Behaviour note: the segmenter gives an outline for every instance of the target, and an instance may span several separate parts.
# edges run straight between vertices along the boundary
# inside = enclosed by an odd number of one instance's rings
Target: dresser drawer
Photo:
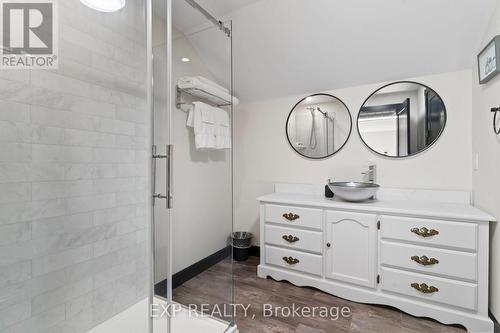
[[[381,271],[381,289],[384,291],[392,292],[425,300],[440,303],[451,305],[471,310],[476,310],[477,306],[477,285],[465,282],[456,281],[442,278],[426,276],[426,275],[401,271],[384,267]],[[433,287],[437,288],[437,292],[425,293],[416,289],[416,287],[425,290],[423,284],[427,284],[427,290]]]
[[[292,228],[282,227],[271,225],[265,225],[265,241],[267,244],[276,245],[292,248],[299,250],[304,250],[322,254],[323,244],[323,236],[322,232],[311,231]]]
[[[265,216],[266,222],[270,222],[292,226],[295,226],[322,230],[322,210],[318,209],[294,207],[295,206],[267,205],[265,206]]]
[[[477,225],[473,223],[454,222],[397,217],[383,216],[381,220],[381,234],[382,238],[415,242],[432,246],[439,246],[456,248],[470,250],[476,250],[477,246]]]
[[[322,268],[322,256],[292,250],[288,250],[270,246],[265,246],[265,259],[267,264],[278,266],[288,269],[302,272],[315,275],[322,276],[323,269]],[[286,259],[291,259],[290,263],[284,260]]]
[[[447,276],[448,277],[477,281],[477,255],[473,253],[461,252],[420,246],[381,241],[381,264],[406,269],[416,270],[421,272]]]

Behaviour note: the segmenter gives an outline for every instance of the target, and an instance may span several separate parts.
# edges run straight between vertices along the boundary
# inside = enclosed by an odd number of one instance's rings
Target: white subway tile
[[[129,191],[131,192],[120,192],[116,193],[116,201],[117,205],[129,205],[133,204],[144,203],[148,201],[150,194],[147,192]]]
[[[31,277],[31,261],[28,260],[20,262],[7,266],[3,266],[0,270],[0,288],[1,288],[29,280]]]
[[[32,107],[31,117],[33,124],[37,124],[65,128],[86,130],[91,131],[95,130],[97,120],[95,117],[80,113],[66,111],[46,108],[47,107]]]
[[[41,125],[31,125],[30,131],[30,138],[32,143],[51,144],[55,145],[58,144],[63,144],[63,133],[64,135],[63,129],[60,128]]]
[[[47,307],[51,307],[66,303],[68,301],[76,297],[81,296],[88,293],[92,291],[93,287],[93,283],[92,278],[85,278],[73,284],[68,284],[62,287],[37,296],[32,299],[32,313],[35,315],[40,313],[44,311]]]
[[[91,54],[92,54],[90,50],[66,40],[62,40],[59,46],[59,51],[61,59],[75,61],[83,65],[87,66],[91,66]]]
[[[20,300],[21,302],[11,307],[1,310],[0,311],[0,331],[8,327],[25,320],[32,316],[31,307],[31,302],[28,300]]]
[[[114,266],[95,275],[94,280],[95,287],[98,288],[114,281],[128,275],[134,274],[136,270],[136,264],[134,260],[129,262]]]
[[[0,142],[28,143],[31,142],[31,128],[29,124],[23,123],[17,123],[4,121],[0,121]]]
[[[21,122],[28,123],[30,120],[30,109],[29,105],[25,104],[10,102],[0,100],[0,120],[4,121]]]
[[[91,196],[70,198],[66,199],[66,203],[67,209],[68,214],[75,214],[79,213],[88,212],[95,210],[110,208],[116,206],[116,199],[115,194],[105,194],[101,195],[95,195]]]
[[[92,316],[90,312],[92,305],[93,295],[91,291],[90,293],[79,297],[74,298],[70,300],[66,304],[66,319],[72,319],[83,314],[88,313],[91,320]]]
[[[62,305],[48,310],[36,316],[31,317],[27,320],[21,322],[17,324],[10,326],[1,333],[36,333],[41,332],[52,326],[57,324],[65,320],[65,309],[64,305]]]
[[[67,215],[59,217],[38,220],[32,221],[32,239],[47,238],[70,233],[75,233],[90,229],[93,225],[93,212],[89,213],[85,213],[73,215]]]
[[[32,194],[33,200],[42,200],[59,198],[63,198],[83,196],[87,196],[93,194],[93,184],[91,180],[81,180],[79,181],[71,181],[49,182],[36,182],[32,184]]]
[[[65,163],[87,163],[92,162],[93,155],[91,148],[83,147],[70,147],[50,145],[45,145],[33,144],[32,147],[32,154],[33,162],[38,163],[54,163],[58,162]]]
[[[51,200],[35,201],[23,203],[4,204],[0,205],[0,224],[8,224],[45,218],[60,216],[64,215],[66,211],[65,201],[61,199],[55,199]]]
[[[64,132],[64,144],[73,146],[96,147],[103,147],[112,148],[116,145],[115,141],[116,141],[115,135],[111,134],[93,132],[69,129],[65,129]]]
[[[71,266],[89,259],[92,257],[92,245],[89,245],[74,249],[50,255],[33,260],[32,272],[33,276],[37,276],[41,275],[64,268]]]
[[[30,180],[35,182],[42,181],[56,181],[65,180],[65,174],[68,167],[66,164],[60,163],[49,163],[45,162],[43,163],[29,164],[30,169],[29,174]]]
[[[113,46],[94,37],[84,32],[78,30],[68,25],[63,25],[62,38],[64,40],[88,49],[92,51],[97,52],[103,55],[111,55],[115,52]]]
[[[0,246],[2,246],[15,243],[28,241],[31,237],[31,223],[17,223],[16,224],[0,225]]]
[[[0,204],[17,203],[22,202],[26,202],[31,200],[31,183],[4,183],[0,185]]]
[[[146,239],[149,216],[149,198],[150,112],[146,103],[146,51],[143,17],[136,12],[145,6],[141,1],[133,1],[118,15],[101,14],[81,5],[79,0],[60,1],[60,68],[56,71],[1,71],[0,76],[0,268],[0,333],[82,333],[145,296],[148,268]]]
[[[97,163],[106,163],[127,164],[131,164],[135,162],[135,150],[116,149],[98,148],[94,148],[94,154],[93,161]]]
[[[31,180],[31,165],[28,163],[0,163],[0,183],[13,182],[25,182]]]
[[[94,188],[95,192],[100,194],[105,193],[121,192],[128,191],[133,191],[135,188],[135,183],[133,178],[113,178],[111,179],[106,179],[94,180]]]
[[[34,254],[33,248],[30,241],[20,242],[0,246],[0,266],[6,266],[15,264],[21,262],[27,261],[32,259]]]
[[[64,60],[64,75],[70,77],[95,85],[100,85],[107,88],[112,89],[114,88],[115,77],[107,72],[83,65],[77,62],[69,60]]]
[[[96,130],[100,132],[116,134],[131,135],[135,135],[135,127],[134,123],[118,120],[100,118],[96,125]]]
[[[68,111],[101,117],[108,118],[114,118],[115,112],[115,105],[108,103],[87,98],[59,91],[46,86],[36,86],[32,88],[32,92],[27,101],[34,105],[57,109],[57,110]]]
[[[16,102],[25,103],[27,98],[31,95],[32,87],[28,83],[22,82],[5,80],[0,78],[0,100],[11,102]]]
[[[31,145],[22,143],[4,143],[0,142],[0,162],[14,163],[19,162],[31,162]]]
[[[94,224],[99,225],[118,222],[125,219],[130,219],[135,216],[136,208],[133,204],[128,206],[123,206],[106,209],[94,211]]]
[[[0,78],[7,80],[13,81],[17,81],[25,83],[29,83],[30,75],[30,71],[26,70],[1,70],[0,73]]]
[[[32,74],[32,84],[36,87],[40,87],[49,88],[64,93],[106,102],[114,102],[113,91],[109,89],[97,85],[93,85],[79,80],[61,75],[46,71],[34,71]]]

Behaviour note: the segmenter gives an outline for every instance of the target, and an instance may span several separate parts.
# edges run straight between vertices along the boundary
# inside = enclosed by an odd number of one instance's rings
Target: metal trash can
[[[253,235],[248,232],[236,232],[232,234],[233,257],[234,261],[244,261],[248,259],[251,247],[251,242]]]

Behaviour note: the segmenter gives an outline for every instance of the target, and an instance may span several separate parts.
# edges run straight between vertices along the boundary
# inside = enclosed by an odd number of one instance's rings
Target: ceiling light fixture
[[[306,102],[310,102],[314,99],[310,96],[306,98]]]
[[[184,57],[180,60],[185,63],[192,61],[188,58],[186,57],[185,57]]]
[[[102,12],[115,12],[120,10],[125,7],[126,0],[81,0],[79,1],[89,8]]]

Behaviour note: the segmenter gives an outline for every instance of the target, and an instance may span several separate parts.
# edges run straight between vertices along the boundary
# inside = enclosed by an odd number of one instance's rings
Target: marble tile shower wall
[[[146,103],[146,36],[144,18],[144,0],[128,0],[125,10],[112,14],[99,13],[85,7],[77,0],[60,0],[60,66],[58,70],[0,71],[0,333],[65,333],[84,332],[147,296],[149,273],[147,256],[149,211],[149,114]]]

